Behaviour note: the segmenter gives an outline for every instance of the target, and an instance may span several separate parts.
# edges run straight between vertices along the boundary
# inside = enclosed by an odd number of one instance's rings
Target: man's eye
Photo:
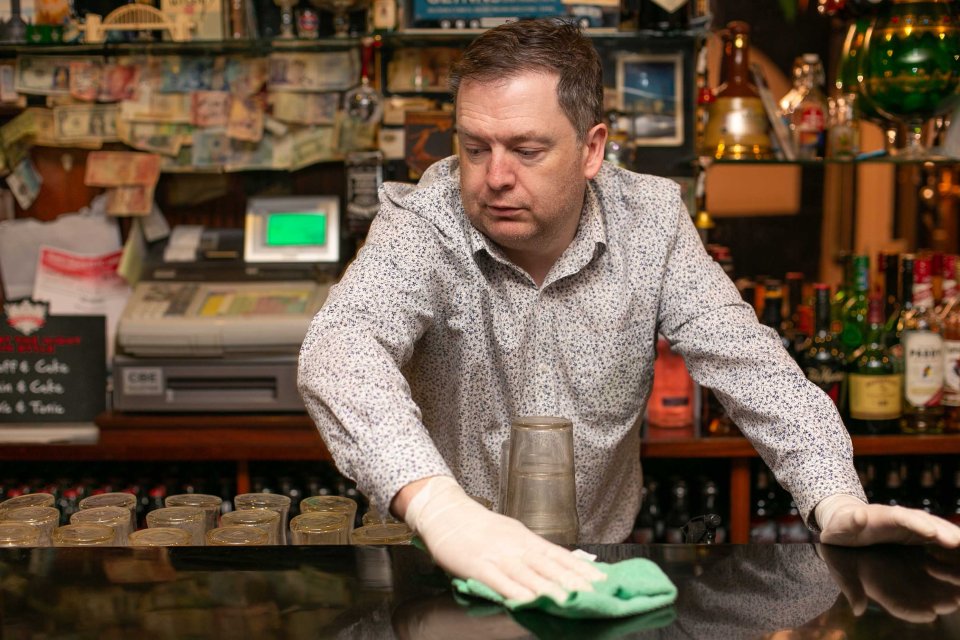
[[[534,158],[541,153],[541,149],[535,149],[521,148],[516,150],[517,154],[524,158]]]
[[[465,147],[466,154],[470,157],[478,157],[484,150],[483,148],[473,147]]]

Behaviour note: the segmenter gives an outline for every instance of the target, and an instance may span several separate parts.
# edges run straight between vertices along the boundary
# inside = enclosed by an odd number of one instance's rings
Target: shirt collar
[[[577,272],[586,266],[601,248],[607,246],[607,232],[598,187],[592,179],[588,183],[578,228],[574,238],[552,269],[544,285]],[[459,203],[460,212],[467,228],[467,233],[473,254],[483,251],[499,262],[511,267],[517,268],[500,248],[470,223],[463,208],[461,199]]]

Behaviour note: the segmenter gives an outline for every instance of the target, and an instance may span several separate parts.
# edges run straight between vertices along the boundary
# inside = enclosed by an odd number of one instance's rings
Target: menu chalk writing
[[[29,300],[4,303],[0,319],[0,423],[89,422],[105,409],[106,387],[105,347],[106,343],[105,317],[101,316],[49,316],[46,304]]]

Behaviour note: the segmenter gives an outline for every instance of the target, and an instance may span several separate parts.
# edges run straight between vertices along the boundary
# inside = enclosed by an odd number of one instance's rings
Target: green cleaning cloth
[[[645,558],[635,558],[611,564],[595,561],[594,566],[607,575],[607,579],[592,583],[594,591],[571,591],[563,602],[557,602],[550,596],[542,595],[530,601],[507,600],[484,584],[473,579],[463,580],[458,578],[453,580],[454,588],[461,594],[480,597],[499,603],[511,611],[538,610],[560,617],[576,619],[617,618],[646,613],[674,603],[677,596],[677,588],[655,563]]]

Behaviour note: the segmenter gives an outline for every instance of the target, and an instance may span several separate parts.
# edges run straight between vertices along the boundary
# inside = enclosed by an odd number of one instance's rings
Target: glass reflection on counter
[[[765,638],[770,639],[871,637],[960,637],[960,552],[935,548],[907,547],[843,548],[798,544],[794,545],[696,546],[586,545],[606,563],[643,555],[660,565],[677,585],[680,595],[675,605],[647,616],[602,622],[568,621],[538,613],[510,614],[488,602],[459,600],[452,594],[447,576],[421,550],[410,547],[307,547],[228,549],[200,548],[0,549],[0,637],[283,638],[336,638],[345,640],[445,638],[495,640],[499,638]]]

